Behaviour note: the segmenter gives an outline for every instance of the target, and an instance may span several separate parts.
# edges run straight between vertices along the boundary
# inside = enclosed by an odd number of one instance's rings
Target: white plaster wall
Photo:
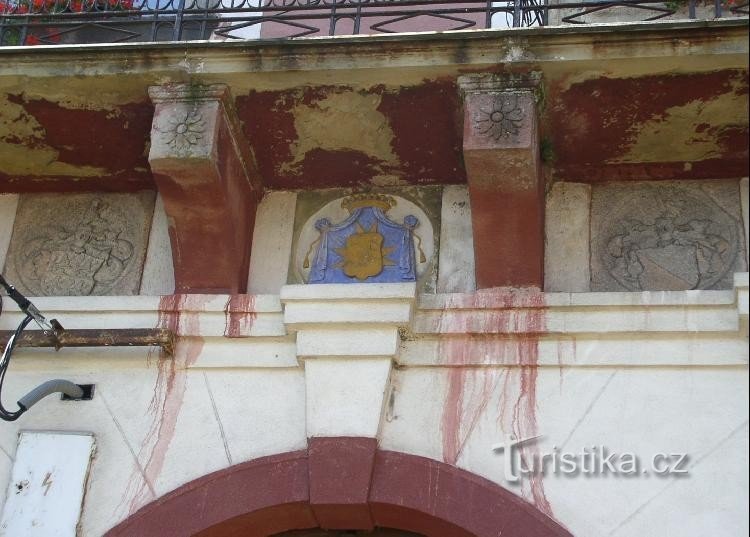
[[[468,187],[461,185],[444,186],[442,200],[440,243],[437,290],[440,293],[450,293],[471,292],[476,289],[473,238],[470,201]]]
[[[172,253],[168,227],[168,218],[165,211],[161,194],[158,194],[156,198],[147,251],[141,282],[140,295],[165,295],[173,293],[175,288],[174,270]]]
[[[5,259],[10,242],[12,234],[18,202],[18,194],[0,194],[0,271],[4,271]]]
[[[586,184],[559,182],[553,185],[546,198],[545,223],[544,281],[545,291],[582,292],[590,291],[590,271],[589,254],[591,186]]]
[[[286,284],[291,251],[297,194],[293,192],[269,192],[264,197],[259,205],[257,210],[254,230],[248,282],[248,293],[278,294],[282,286]]]
[[[381,447],[443,460],[493,480],[527,499],[539,501],[542,490],[552,514],[578,537],[732,536],[747,533],[748,347],[740,319],[746,319],[747,273],[737,276],[738,290],[700,292],[543,294],[543,308],[526,294],[421,295],[414,313],[389,317],[391,324],[409,323],[391,371],[390,358],[355,357],[351,342],[334,333],[322,347],[315,339],[326,322],[340,323],[330,304],[355,312],[359,304],[407,300],[392,287],[367,286],[357,294],[352,286],[333,286],[321,301],[321,287],[289,286],[282,298],[287,307],[318,297],[319,315],[303,319],[291,316],[285,321],[279,296],[254,296],[252,318],[237,337],[226,337],[228,296],[191,297],[182,303],[178,332],[181,336],[173,360],[160,359],[158,352],[138,348],[19,350],[11,366],[3,399],[7,405],[41,382],[57,376],[98,386],[92,402],[64,402],[50,396],[16,422],[0,426],[0,490],[6,489],[19,430],[86,430],[94,433],[98,450],[92,464],[81,528],[82,536],[98,536],[139,507],[204,474],[265,455],[304,449],[310,435],[378,435]],[[502,473],[503,454],[492,449],[507,434],[527,435],[533,432],[543,435],[536,447],[544,452],[556,447],[575,452],[593,444],[637,454],[646,462],[656,453],[686,452],[692,457],[687,478],[547,476],[531,485],[505,483]],[[43,297],[36,305],[71,328],[150,327],[158,325],[158,297]],[[363,316],[350,334],[385,334],[380,317]],[[299,362],[295,330],[306,331],[313,339],[303,345],[313,357]],[[9,329],[19,318],[11,306],[0,318],[0,329]],[[535,361],[539,369],[521,368],[517,364]],[[341,340],[342,356],[321,356],[336,353]]]
[[[662,369],[646,368],[565,368],[543,367],[535,383],[537,430],[544,437],[536,444],[543,453],[558,449],[577,453],[587,446],[602,445],[613,451],[635,453],[647,463],[657,453],[690,453],[689,476],[685,477],[547,476],[541,482],[553,516],[579,537],[598,537],[605,535],[641,537],[680,536],[740,536],[748,531],[747,511],[748,489],[746,466],[748,385],[746,368],[735,367]],[[533,502],[534,498],[527,483],[517,485],[503,479],[503,454],[491,449],[507,435],[518,433],[518,425],[514,422],[521,374],[517,368],[468,369],[458,372],[448,368],[409,368],[396,372],[396,392],[391,420],[385,424],[380,446],[445,461],[448,453],[445,424],[450,405],[461,405],[457,466],[492,480]],[[460,387],[460,397],[450,397],[451,376]]]
[[[304,449],[306,442],[305,430],[304,377],[300,369],[194,368],[175,367],[174,372],[154,354],[138,349],[99,349],[96,356],[86,356],[71,348],[59,352],[20,350],[14,360],[3,397],[6,406],[16,408],[11,402],[41,382],[60,376],[81,383],[96,383],[94,400],[86,402],[62,402],[56,395],[46,398],[16,422],[4,423],[0,432],[1,457],[0,488],[6,490],[18,430],[89,430],[96,436],[97,451],[92,465],[82,520],[82,535],[98,536],[143,505],[193,479],[228,466],[275,453]]]

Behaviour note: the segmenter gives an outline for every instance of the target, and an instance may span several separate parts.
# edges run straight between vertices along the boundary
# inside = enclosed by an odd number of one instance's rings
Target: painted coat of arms
[[[304,261],[304,268],[310,268],[308,283],[403,282],[416,281],[416,265],[415,238],[420,255],[419,263],[426,262],[421,247],[421,238],[413,232],[420,222],[414,215],[405,216],[403,223],[396,223],[385,214],[397,203],[392,197],[379,195],[354,195],[342,201],[342,207],[349,212],[349,217],[336,225],[326,218],[319,219],[315,225],[319,233],[318,239],[311,244]],[[310,255],[317,246],[315,253],[310,263]]]

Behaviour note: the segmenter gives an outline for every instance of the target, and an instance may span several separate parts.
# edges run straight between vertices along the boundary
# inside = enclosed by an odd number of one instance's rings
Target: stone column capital
[[[219,100],[228,101],[230,95],[228,86],[225,84],[214,84],[206,85],[182,83],[180,84],[169,84],[157,86],[149,86],[148,91],[149,97],[154,104],[158,104],[172,102],[194,102]]]
[[[537,71],[531,71],[524,73],[477,73],[459,76],[458,79],[458,84],[462,97],[466,98],[468,95],[477,94],[512,92],[526,92],[530,91],[536,94],[541,86],[542,74]]]

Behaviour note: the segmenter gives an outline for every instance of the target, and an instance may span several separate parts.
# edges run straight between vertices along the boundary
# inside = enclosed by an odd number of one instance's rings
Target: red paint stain
[[[312,184],[316,188],[349,187],[356,187],[371,184],[371,179],[375,176],[391,172],[391,167],[383,161],[372,157],[364,152],[352,150],[328,150],[316,148],[307,152],[302,161],[291,170],[288,174],[280,175],[276,187],[281,188],[300,188],[300,181],[304,180],[307,185]]]
[[[157,364],[157,376],[152,397],[148,411],[152,416],[152,420],[138,455],[138,459],[143,470],[143,477],[138,471],[132,475],[127,487],[125,498],[129,498],[128,515],[134,512],[153,497],[150,489],[162,471],[168,450],[174,436],[177,422],[182,406],[186,387],[187,375],[187,368],[195,363],[203,347],[203,338],[199,336],[199,318],[197,313],[212,297],[196,295],[169,295],[161,297],[157,327],[168,329],[181,336],[176,338],[174,355],[169,357],[160,352]]]
[[[255,295],[230,295],[225,306],[225,325],[224,336],[233,338],[249,336],[254,322],[257,316],[255,309]]]
[[[546,331],[546,306],[543,294],[536,290],[524,290],[497,288],[479,291],[471,295],[456,296],[454,303],[449,302],[439,318],[437,331],[457,335],[440,338],[439,354],[446,365],[457,366],[448,368],[448,385],[441,423],[443,442],[443,458],[446,463],[455,465],[466,442],[480,417],[495,396],[499,396],[499,425],[503,432],[519,438],[533,437],[539,433],[536,413],[539,346],[539,335]],[[542,476],[531,476],[523,484],[525,497],[529,498],[542,511],[551,516],[552,510],[544,492]],[[513,337],[490,338],[486,336],[458,335],[465,329],[469,317],[478,334],[499,333],[516,333]],[[534,443],[527,443],[520,450],[521,461],[528,468],[533,457],[538,457],[538,449]],[[510,364],[506,369],[491,368],[459,367],[486,359],[487,363]],[[474,308],[469,316],[457,317],[450,315],[448,309],[456,305]],[[502,379],[502,389],[497,392]]]

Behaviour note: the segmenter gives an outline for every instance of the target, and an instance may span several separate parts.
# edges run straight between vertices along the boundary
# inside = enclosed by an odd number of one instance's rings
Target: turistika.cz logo
[[[537,436],[519,439],[512,437],[501,443],[493,444],[492,450],[503,454],[503,468],[505,481],[514,483],[531,476],[560,475],[570,477],[582,475],[591,477],[612,475],[619,476],[646,476],[651,474],[661,477],[676,477],[688,475],[689,455],[685,453],[655,453],[646,464],[637,454],[630,452],[618,452],[601,445],[586,446],[578,452],[568,452],[553,446],[552,451],[543,453],[526,448],[543,436]]]

